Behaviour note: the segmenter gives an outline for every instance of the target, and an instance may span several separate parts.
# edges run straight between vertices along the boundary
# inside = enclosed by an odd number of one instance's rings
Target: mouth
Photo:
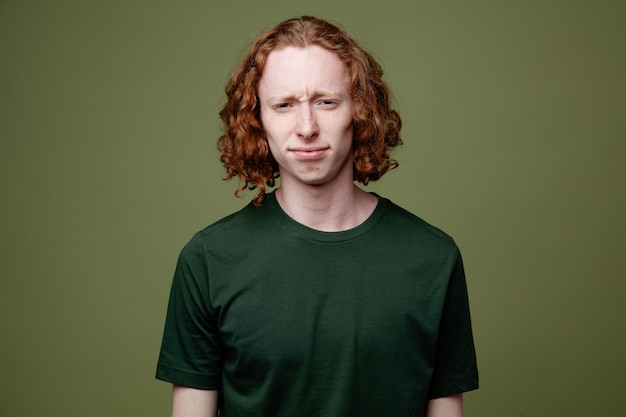
[[[316,160],[322,158],[326,152],[330,148],[326,147],[313,147],[309,148],[295,148],[289,149],[298,159],[305,160]]]

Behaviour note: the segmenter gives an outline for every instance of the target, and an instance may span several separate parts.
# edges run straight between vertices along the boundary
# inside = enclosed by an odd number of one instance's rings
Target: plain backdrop
[[[215,142],[221,131],[218,116],[227,77],[255,35],[283,19],[310,13],[342,25],[381,62],[404,122],[404,146],[394,154],[401,166],[370,188],[453,235],[463,252],[469,287],[482,388],[465,396],[467,417],[538,416],[588,417],[621,414],[626,360],[626,281],[626,31],[624,2],[607,0],[481,1],[226,1],[0,1],[0,417],[65,416],[168,416],[171,386],[153,379],[171,279],[178,252],[194,232],[248,203],[251,193],[235,199],[236,182],[223,182]]]

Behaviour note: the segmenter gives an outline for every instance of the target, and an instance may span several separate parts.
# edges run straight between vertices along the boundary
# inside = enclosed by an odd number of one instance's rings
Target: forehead
[[[349,90],[349,78],[346,66],[335,53],[315,45],[302,48],[290,46],[272,51],[267,58],[259,84],[259,96],[288,94],[293,95],[303,95],[326,92],[344,93]]]

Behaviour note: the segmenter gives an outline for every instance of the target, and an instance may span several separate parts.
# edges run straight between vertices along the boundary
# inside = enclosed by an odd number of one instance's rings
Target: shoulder
[[[379,197],[386,204],[385,213],[382,220],[384,228],[396,234],[396,238],[399,242],[413,246],[418,245],[430,251],[435,250],[448,252],[454,254],[458,252],[458,248],[453,238],[441,229],[433,225],[417,215],[399,206],[387,199]]]
[[[254,242],[258,245],[259,238],[266,235],[272,230],[274,222],[272,213],[265,205],[258,207],[250,203],[243,208],[209,225],[195,233],[188,243],[184,247],[181,254],[185,255],[189,253],[226,252],[230,249],[239,253]]]

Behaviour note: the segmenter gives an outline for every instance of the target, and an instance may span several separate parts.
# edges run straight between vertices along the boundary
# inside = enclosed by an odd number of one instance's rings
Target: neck
[[[378,201],[376,197],[362,190],[350,182],[343,187],[308,186],[304,187],[291,187],[287,184],[282,184],[276,191],[276,198],[282,209],[294,220],[306,226],[320,231],[333,232],[344,231],[356,227],[365,221],[373,213]]]

